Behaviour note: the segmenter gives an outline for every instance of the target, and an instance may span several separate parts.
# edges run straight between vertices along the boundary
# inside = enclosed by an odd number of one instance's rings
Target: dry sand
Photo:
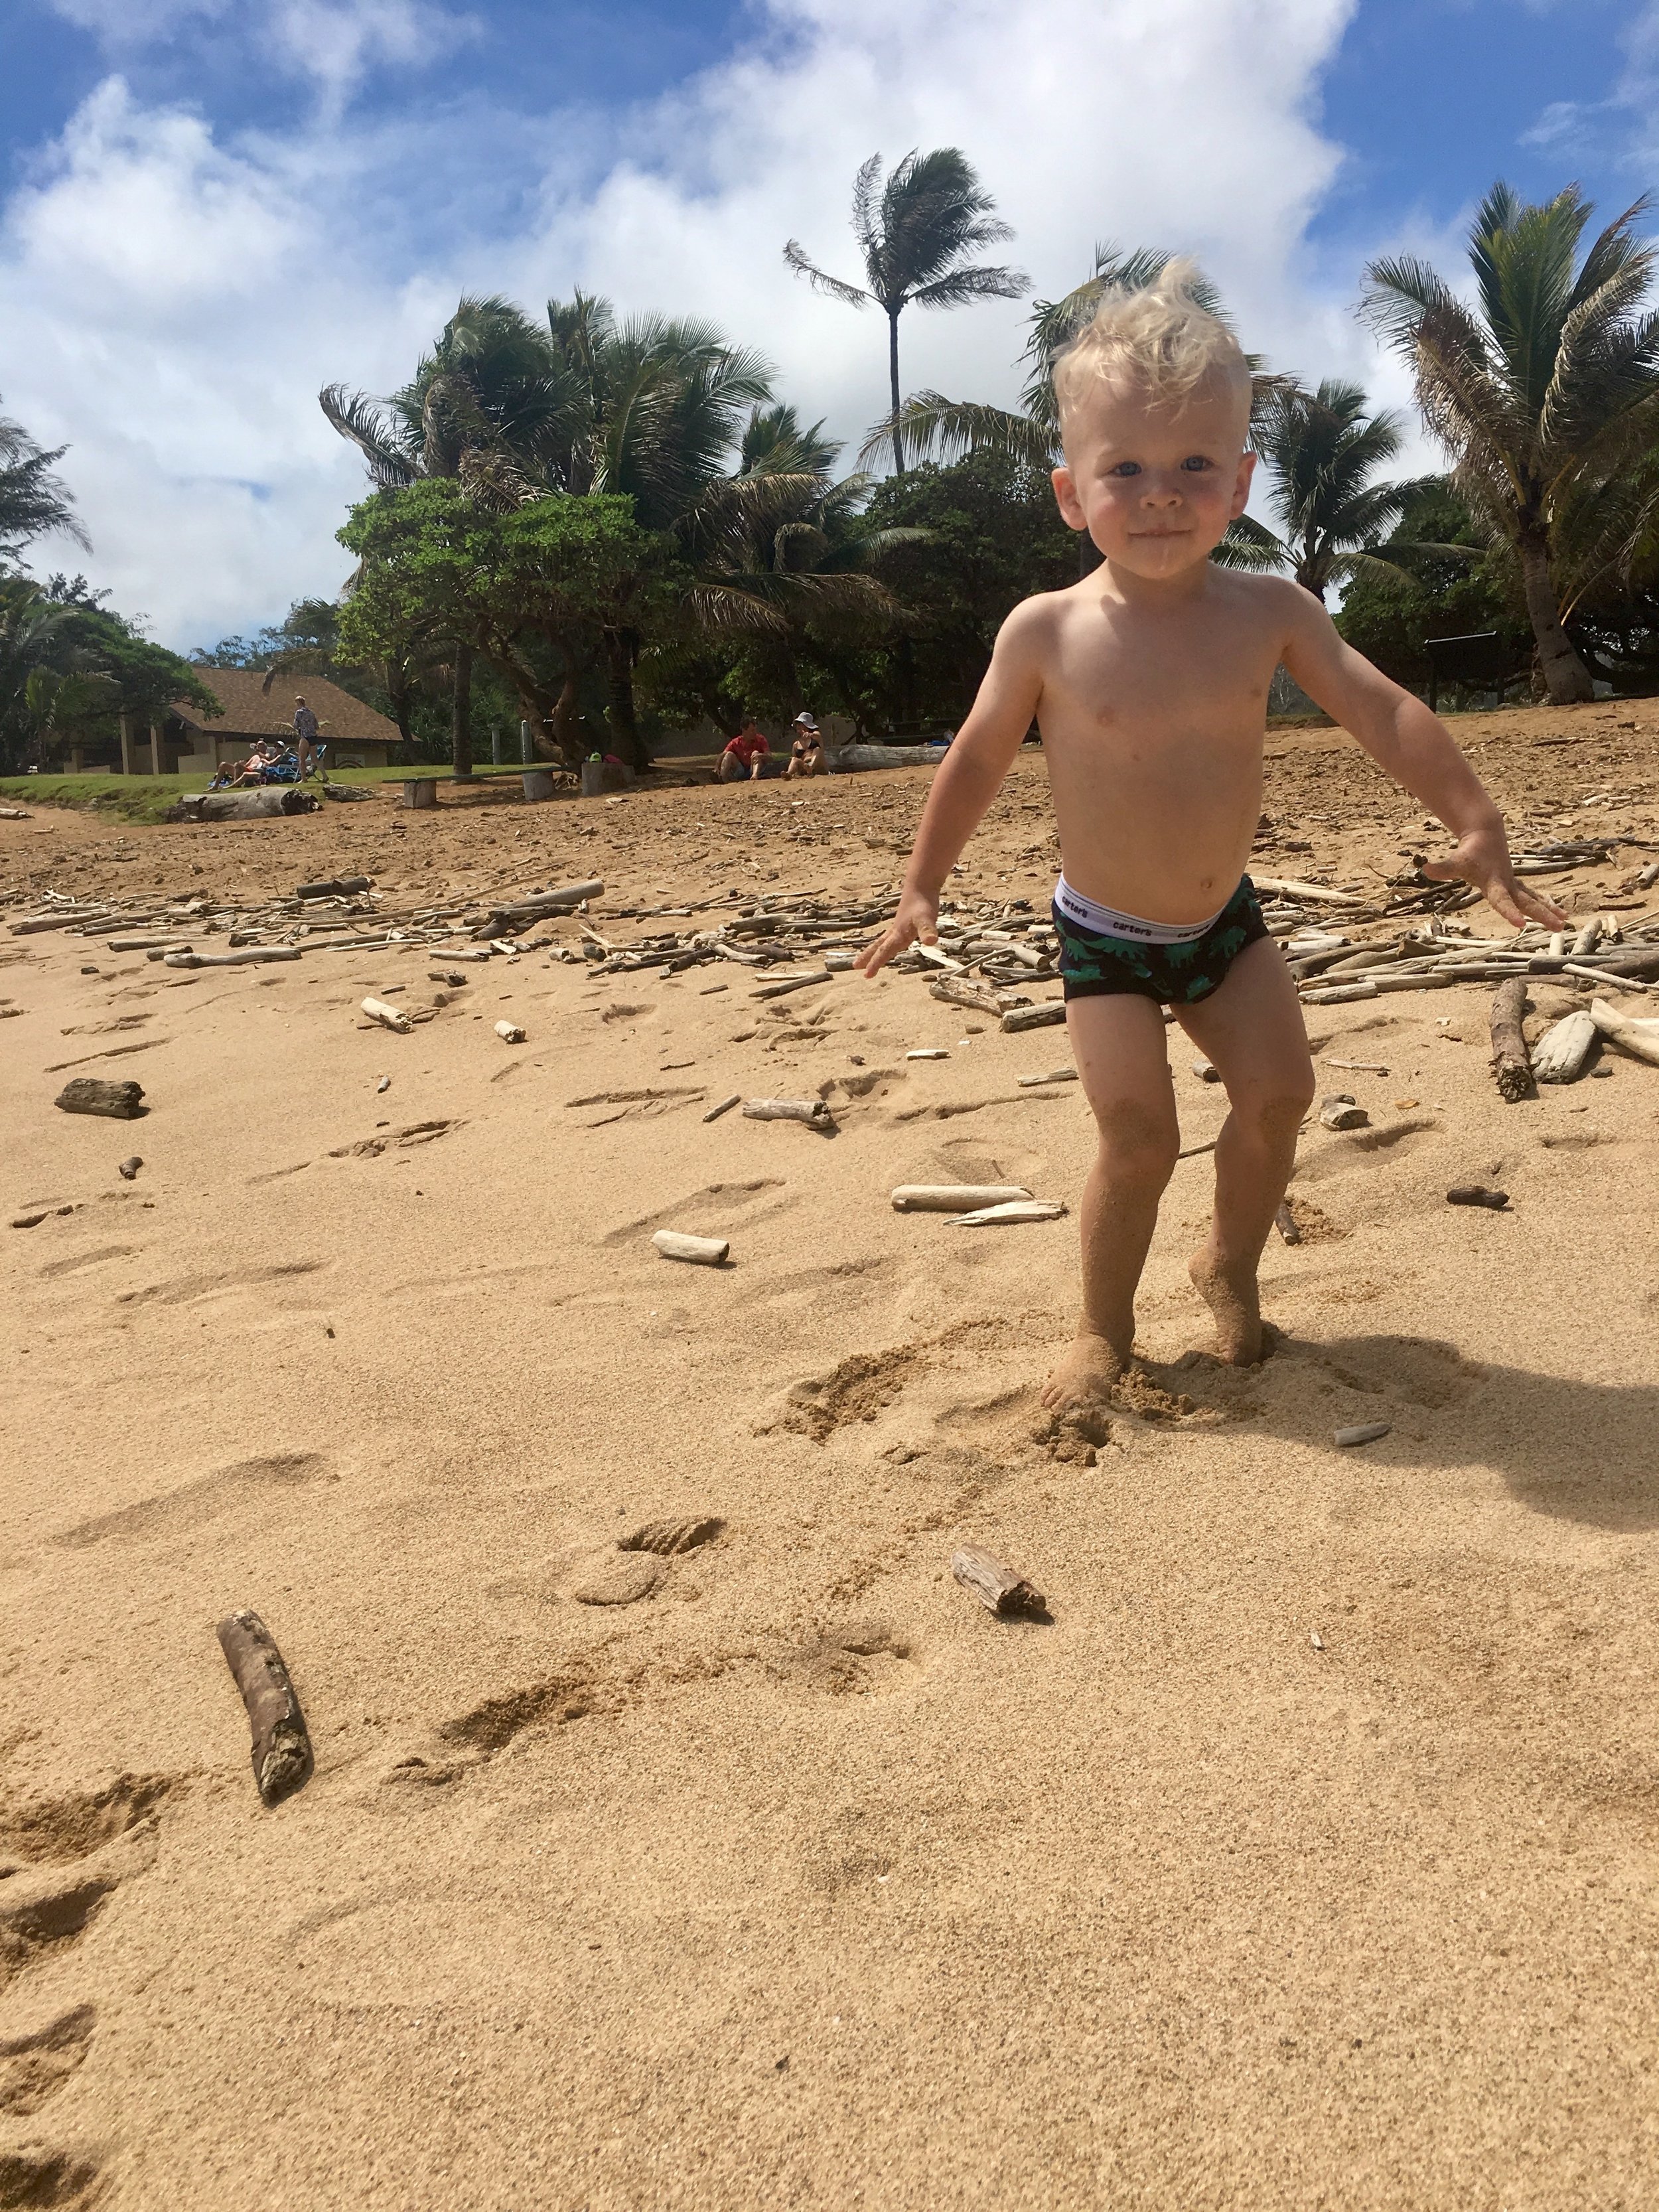
[[[1280,1355],[1243,1376],[1164,1372],[1203,1320],[1183,1273],[1207,1207],[1208,1159],[1177,1169],[1143,1290],[1149,1380],[1089,1467],[1035,1443],[1035,1388],[1074,1316],[1075,1221],[976,1232],[889,1208],[897,1182],[1007,1179],[1075,1202],[1091,1138],[1078,1091],[1021,1091],[1015,1078],[1066,1059],[1063,1031],[1006,1037],[901,976],[756,1003],[743,969],[596,981],[544,956],[492,963],[410,1036],[358,1026],[365,991],[430,998],[426,955],[317,953],[294,965],[181,976],[58,936],[0,939],[3,1218],[48,1201],[76,1210],[0,1236],[6,1507],[0,1621],[0,2206],[106,2204],[118,2212],[839,2207],[1638,2208],[1656,2202],[1659,1605],[1659,1069],[1633,1063],[1506,1109],[1486,1076],[1486,988],[1310,1010],[1318,1054],[1382,1061],[1387,1076],[1343,1074],[1376,1126],[1306,1136],[1293,1191],[1314,1233],[1263,1266]],[[359,868],[392,889],[605,878],[608,908],[696,890],[893,885],[926,781],[909,775],[407,814],[382,799],[293,823],[123,832],[61,813],[0,824],[0,888],[258,891]],[[1612,709],[1467,719],[1457,729],[1521,827],[1658,836],[1659,738]],[[1273,742],[1262,869],[1360,884],[1398,866],[1419,817],[1339,735]],[[213,1623],[240,1605],[260,1608],[290,1660],[317,1745],[310,1786],[267,1813]],[[959,890],[1045,897],[1053,854],[1041,761],[1024,760],[971,853]],[[1053,1625],[994,1621],[948,1577],[960,1540],[1016,1563],[1051,1597]],[[627,1605],[576,1601],[641,1566],[617,1540],[666,1516],[725,1522]],[[53,1112],[67,1068],[143,1081],[150,1112],[131,1125]],[[700,1114],[731,1091],[830,1097],[839,1133]],[[659,1224],[732,1240],[723,1271],[663,1262],[648,1241]],[[1212,1135],[1224,1108],[1171,1041],[1188,1142]],[[1631,849],[1554,887],[1580,912],[1615,898]],[[1510,1212],[1449,1210],[1449,1184],[1503,1185]],[[1363,1452],[1334,1449],[1338,1425],[1392,1422]]]

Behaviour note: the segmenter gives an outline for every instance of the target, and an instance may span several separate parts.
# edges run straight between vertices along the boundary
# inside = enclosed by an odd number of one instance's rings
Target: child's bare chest
[[[1170,743],[1260,745],[1268,694],[1278,657],[1277,644],[1259,624],[1220,615],[1210,619],[1092,621],[1063,628],[1043,684],[1041,718],[1045,732],[1078,742],[1094,740],[1112,750]]]

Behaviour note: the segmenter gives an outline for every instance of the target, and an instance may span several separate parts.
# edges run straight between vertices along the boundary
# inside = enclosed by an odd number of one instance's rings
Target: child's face
[[[1243,451],[1244,423],[1236,391],[1200,388],[1179,410],[1152,404],[1143,392],[1102,382],[1066,424],[1066,461],[1053,473],[1053,483],[1063,518],[1073,529],[1087,531],[1107,562],[1148,580],[1172,578],[1206,559],[1246,505],[1255,457]]]

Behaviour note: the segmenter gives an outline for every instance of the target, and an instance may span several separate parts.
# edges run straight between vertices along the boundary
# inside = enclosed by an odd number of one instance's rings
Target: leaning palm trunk
[[[469,780],[473,775],[471,709],[472,650],[467,646],[459,646],[456,651],[453,666],[452,706],[452,764],[453,775],[459,780]]]
[[[1537,644],[1540,669],[1550,702],[1557,706],[1589,701],[1595,696],[1590,672],[1570,641],[1560,620],[1559,601],[1551,571],[1547,538],[1541,529],[1523,527],[1516,542],[1528,613]]]
[[[618,757],[637,771],[646,765],[645,751],[637,728],[634,688],[634,652],[625,634],[608,633],[605,642],[606,675],[608,698],[606,717]]]

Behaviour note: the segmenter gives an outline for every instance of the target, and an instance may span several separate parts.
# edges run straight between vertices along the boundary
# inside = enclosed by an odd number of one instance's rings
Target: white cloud
[[[1350,312],[1359,260],[1327,279],[1304,237],[1341,157],[1311,120],[1318,75],[1340,40],[1356,0],[769,0],[764,40],[627,118],[552,115],[514,229],[416,253],[410,207],[467,200],[495,144],[533,143],[521,118],[403,116],[371,131],[324,114],[286,139],[221,141],[199,115],[140,106],[118,78],[95,92],[3,210],[0,260],[12,307],[5,410],[70,452],[64,464],[94,540],[95,576],[182,645],[280,614],[292,596],[335,588],[347,564],[331,538],[361,473],[315,407],[318,386],[336,378],[380,391],[402,380],[463,289],[505,291],[532,307],[580,283],[633,307],[708,313],[778,362],[784,392],[854,444],[884,406],[884,335],[878,319],[811,295],[781,259],[791,234],[830,267],[858,274],[847,216],[852,173],[867,153],[955,143],[969,152],[1018,234],[1009,252],[1050,296],[1085,274],[1097,238],[1196,250],[1218,279],[1252,346],[1308,374],[1374,374],[1377,356]],[[904,319],[904,382],[1006,400],[1018,390],[1024,306],[1011,302]],[[265,29],[299,40],[325,15],[339,42],[307,49],[325,93],[381,59],[420,60],[459,20],[388,0],[276,0]]]

